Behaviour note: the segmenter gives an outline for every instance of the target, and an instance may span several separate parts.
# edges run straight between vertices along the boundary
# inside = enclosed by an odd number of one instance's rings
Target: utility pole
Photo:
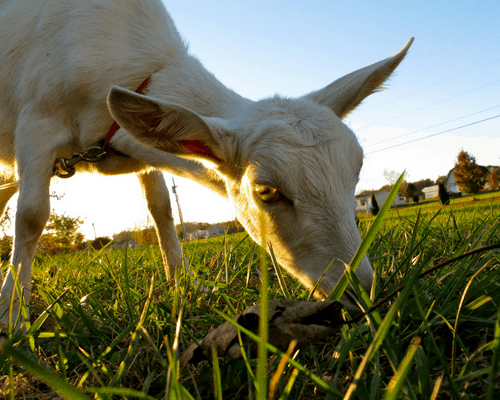
[[[183,241],[187,240],[182,214],[179,198],[176,190],[177,186],[175,184],[174,178],[172,178],[173,183],[172,190],[175,196],[178,208],[179,216],[180,220],[181,228],[183,239]]]

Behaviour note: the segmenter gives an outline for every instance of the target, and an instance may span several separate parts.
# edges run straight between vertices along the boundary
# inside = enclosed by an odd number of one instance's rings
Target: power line
[[[483,110],[479,111],[460,117],[435,125],[425,128],[406,133],[401,135],[397,136],[377,142],[369,145],[369,146],[373,146],[390,141],[397,139],[417,133],[423,131],[431,129],[442,125],[462,119],[488,111],[500,107],[500,105],[499,105]]]
[[[385,103],[378,105],[367,111],[368,112],[370,112],[377,108],[387,105],[400,100],[404,98],[409,97],[413,95],[429,89],[447,82],[475,71],[483,68],[498,62],[500,61],[500,59],[494,61],[484,65],[480,66],[468,71],[447,79],[443,81],[441,81],[432,85],[416,91],[403,96]]]
[[[496,118],[500,117],[500,113],[498,115],[478,121],[473,122],[462,126],[444,131],[433,134],[420,138],[405,142],[388,147],[366,153],[366,155],[368,155],[383,151],[402,146],[407,144],[426,139],[439,135],[450,132],[460,129],[483,122]]]
[[[472,92],[486,87],[494,84],[500,82],[500,80],[497,80],[486,85],[478,87],[473,89],[459,94],[432,104],[425,106],[421,108],[410,111],[399,115],[389,119],[385,120],[383,123],[393,120],[412,113],[418,111],[440,104],[449,100],[454,99],[461,96]]]

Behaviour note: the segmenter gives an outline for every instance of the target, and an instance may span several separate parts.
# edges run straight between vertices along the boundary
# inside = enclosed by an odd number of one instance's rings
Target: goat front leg
[[[20,181],[19,186],[19,196],[15,221],[15,233],[13,254],[10,267],[0,293],[0,327],[4,329],[18,320],[20,303],[13,274],[15,270],[18,279],[20,288],[24,294],[24,302],[28,307],[31,295],[31,270],[36,246],[48,219],[50,214],[50,181],[52,174],[53,164],[64,137],[68,137],[68,132],[62,132],[60,122],[25,111],[19,118],[16,129],[15,150]],[[12,321],[9,317],[9,309],[13,297]],[[17,329],[20,325],[16,324],[13,328]]]
[[[155,224],[166,274],[170,278],[174,277],[176,269],[180,267],[182,263],[182,251],[175,227],[174,222],[169,194],[162,172],[155,170],[143,172],[137,174],[151,214]],[[185,259],[185,265],[187,268],[187,262]]]
[[[18,185],[14,183],[14,177],[6,177],[0,176],[0,186],[6,185],[8,184],[12,184],[12,186],[0,189],[0,218],[3,217],[8,202],[12,197],[18,190]],[[0,285],[3,281],[3,274],[0,268]]]

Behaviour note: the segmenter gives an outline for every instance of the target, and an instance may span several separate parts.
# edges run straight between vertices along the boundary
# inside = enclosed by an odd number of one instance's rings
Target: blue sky
[[[378,188],[385,184],[384,170],[400,172],[406,169],[411,181],[427,178],[434,179],[449,172],[461,147],[470,152],[481,165],[500,165],[500,118],[384,151],[374,151],[492,117],[500,114],[500,1],[418,1],[205,1],[164,1],[181,34],[190,43],[190,49],[217,78],[241,95],[256,100],[278,93],[292,98],[320,88],[344,75],[394,54],[414,35],[415,41],[407,57],[390,81],[387,90],[371,96],[345,121],[356,133],[365,151],[365,161],[357,191]],[[65,182],[54,182],[53,189],[66,194],[63,200],[52,202],[57,212],[85,217],[85,234],[93,239],[93,224],[99,237],[147,223],[147,210],[135,177],[114,177],[98,178],[94,175],[82,175]],[[185,220],[215,222],[234,218],[228,203],[219,197],[186,180],[177,179]],[[98,194],[91,190],[94,186],[99,186]],[[402,135],[399,139],[384,141]]]

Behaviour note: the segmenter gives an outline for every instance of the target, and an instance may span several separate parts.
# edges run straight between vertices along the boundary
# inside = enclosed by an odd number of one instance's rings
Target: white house
[[[120,243],[114,242],[109,246],[108,245],[107,250],[110,250],[111,248],[116,249],[133,249],[139,246],[139,242],[131,239],[132,240],[127,240],[123,242]]]
[[[362,212],[364,211],[368,212],[372,208],[371,197],[371,193],[364,195],[358,195],[355,197],[356,205],[356,212]],[[374,193],[375,198],[379,207],[382,207],[390,192],[390,189],[384,189]],[[391,206],[393,207],[395,206],[402,205],[406,203],[406,199],[400,196],[400,193],[398,192]]]
[[[218,226],[214,226],[208,229],[208,235],[209,237],[220,236],[225,234],[225,229],[222,227]]]
[[[454,173],[455,169],[451,169],[448,174],[445,183],[445,187],[447,192],[455,193],[459,193],[461,192],[457,185],[456,180]]]
[[[439,197],[438,196],[439,187],[438,185],[434,185],[422,189],[423,194],[424,192],[425,199],[430,199]]]
[[[218,226],[214,226],[204,230],[199,229],[195,231],[188,234],[188,238],[187,239],[191,241],[191,240],[202,239],[223,235],[225,234],[225,228]]]
[[[456,180],[454,173],[455,169],[451,169],[448,173],[444,182],[445,188],[448,193],[461,193],[457,185]],[[425,196],[425,199],[437,198],[439,194],[439,185],[434,185],[421,189]]]
[[[188,240],[204,239],[209,237],[209,231],[207,230],[203,230],[199,229],[195,231],[190,233],[188,236]]]

